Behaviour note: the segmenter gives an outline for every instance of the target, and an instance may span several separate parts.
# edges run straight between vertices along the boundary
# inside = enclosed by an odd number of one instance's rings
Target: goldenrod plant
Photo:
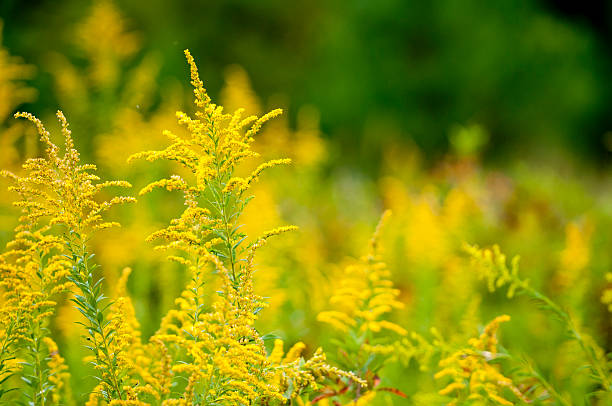
[[[141,190],[141,195],[159,187],[182,192],[186,209],[168,227],[152,234],[148,239],[163,239],[166,243],[155,248],[165,250],[180,250],[181,255],[172,255],[168,258],[187,266],[192,276],[191,282],[177,301],[178,308],[168,313],[154,337],[169,348],[172,359],[172,372],[184,379],[183,398],[190,399],[196,404],[248,404],[255,401],[280,402],[294,398],[306,389],[317,389],[316,378],[322,374],[364,384],[356,375],[324,364],[325,356],[319,349],[309,361],[274,364],[268,359],[263,338],[253,325],[259,312],[266,307],[265,300],[253,292],[254,255],[256,251],[272,236],[295,230],[294,226],[278,227],[250,241],[240,229],[240,215],[252,197],[247,195],[248,190],[266,168],[291,162],[287,159],[277,159],[262,163],[247,176],[235,176],[236,168],[243,160],[255,158],[258,154],[249,148],[264,122],[282,113],[278,108],[260,117],[252,116],[242,118],[242,108],[231,114],[224,113],[222,107],[212,103],[199,77],[197,66],[189,51],[184,51],[190,66],[196,109],[195,119],[182,112],[176,112],[179,122],[187,127],[189,135],[186,139],[166,131],[172,144],[164,150],[138,153],[129,159],[144,158],[148,160],[166,159],[177,163],[184,168],[189,176],[186,180],[177,175],[151,183]],[[210,301],[205,290],[206,272],[215,271],[220,279],[221,289],[216,300]]]
[[[93,273],[95,266],[92,261],[93,257],[88,251],[87,241],[96,230],[115,226],[119,223],[104,221],[103,214],[116,204],[133,201],[133,198],[118,196],[102,202],[95,200],[103,189],[116,186],[123,187],[130,186],[126,182],[116,181],[99,182],[99,178],[91,172],[96,169],[94,165],[81,163],[64,114],[58,110],[57,115],[65,142],[64,154],[51,140],[51,136],[40,120],[28,113],[16,113],[15,117],[27,119],[35,125],[45,149],[45,157],[28,159],[23,166],[24,175],[16,175],[7,171],[2,172],[15,184],[10,188],[21,197],[14,204],[22,210],[15,241],[8,247],[21,247],[5,252],[4,256],[17,255],[14,268],[7,267],[6,273],[19,275],[23,293],[28,308],[22,309],[27,330],[22,345],[25,350],[23,368],[23,381],[31,387],[31,393],[26,394],[33,404],[44,405],[56,397],[51,392],[60,388],[54,381],[62,371],[54,371],[45,363],[54,361],[56,369],[59,358],[53,358],[56,346],[48,338],[47,323],[56,303],[51,298],[73,285],[78,292],[72,300],[85,318],[81,323],[87,332],[88,347],[93,354],[92,362],[102,386],[103,396],[109,400],[123,395],[121,366],[118,362],[118,351],[113,348],[116,333],[107,317],[105,298],[101,290],[101,279],[96,279]],[[16,289],[6,291],[14,295]]]
[[[327,310],[319,313],[318,320],[331,326],[342,335],[333,341],[336,346],[337,357],[340,364],[367,382],[369,390],[388,390],[405,397],[402,392],[396,389],[379,386],[381,382],[380,370],[386,361],[391,358],[401,345],[400,339],[409,333],[402,327],[386,318],[393,309],[403,309],[403,303],[398,300],[399,290],[395,289],[388,270],[379,253],[379,238],[384,224],[391,215],[390,211],[385,211],[369,243],[367,254],[356,263],[347,267],[334,290],[334,294],[330,299],[330,305],[336,310]],[[327,397],[341,397],[346,394],[353,397],[356,402],[364,392],[360,384],[353,387],[347,387],[335,392],[331,390],[326,393]]]

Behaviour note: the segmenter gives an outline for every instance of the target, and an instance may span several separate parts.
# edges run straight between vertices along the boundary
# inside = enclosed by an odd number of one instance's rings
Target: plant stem
[[[582,350],[586,356],[590,364],[590,368],[595,372],[605,390],[609,392],[612,391],[612,386],[609,378],[595,353],[595,350],[591,344],[587,343],[578,329],[570,315],[545,295],[528,285],[522,284],[522,289],[530,296],[544,303],[552,312],[558,316],[570,334],[572,338],[578,342]],[[519,281],[518,277],[514,278]]]
[[[70,243],[69,247],[72,255],[73,265],[71,280],[77,285],[83,296],[82,298],[77,297],[74,301],[83,315],[87,318],[89,324],[86,328],[94,345],[90,348],[95,355],[97,365],[101,365],[105,368],[100,379],[111,389],[107,400],[125,398],[122,388],[122,381],[117,363],[117,353],[111,353],[110,345],[116,332],[107,330],[108,321],[105,320],[104,309],[99,307],[104,297],[100,292],[100,281],[94,283],[88,257],[86,244],[79,236],[76,244]]]

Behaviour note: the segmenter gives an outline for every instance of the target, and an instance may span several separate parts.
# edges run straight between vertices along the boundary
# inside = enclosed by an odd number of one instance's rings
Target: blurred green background
[[[486,133],[486,160],[497,161],[529,156],[542,160],[571,157],[600,166],[609,164],[612,146],[611,85],[608,79],[611,70],[608,3],[579,4],[525,0],[487,2],[470,0],[442,0],[434,2],[378,1],[297,0],[289,4],[277,0],[249,1],[149,1],[127,0],[115,2],[124,17],[125,29],[136,34],[139,48],[121,62],[126,71],[152,53],[160,66],[154,79],[160,90],[183,79],[186,68],[181,50],[189,47],[197,59],[209,92],[217,97],[223,83],[223,72],[228,65],[239,64],[249,73],[255,93],[274,104],[292,103],[287,114],[295,122],[298,106],[313,105],[321,112],[321,128],[326,137],[331,138],[343,164],[363,167],[368,173],[379,169],[380,151],[385,142],[405,141],[416,144],[432,161],[449,151],[449,135],[457,125],[480,124]],[[74,37],[79,24],[89,15],[92,1],[36,1],[2,0],[0,16],[4,21],[3,46],[39,69],[30,82],[41,94],[25,109],[39,114],[62,107],[69,118],[75,114],[54,95],[50,54],[57,53],[68,57],[72,63],[84,65],[89,55]],[[150,93],[152,107],[163,97],[158,90]],[[98,133],[107,130],[101,122],[90,129]],[[94,41],[104,42],[107,34],[102,30]]]

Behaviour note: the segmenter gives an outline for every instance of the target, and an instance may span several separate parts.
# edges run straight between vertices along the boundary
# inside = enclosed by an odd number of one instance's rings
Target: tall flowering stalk
[[[178,255],[171,254],[169,258],[188,267],[193,278],[176,303],[178,308],[168,313],[154,339],[168,347],[172,360],[171,369],[175,382],[185,381],[179,393],[170,393],[163,404],[225,404],[229,405],[283,403],[307,389],[316,390],[318,381],[326,376],[365,383],[354,375],[327,365],[322,351],[318,349],[312,359],[305,361],[296,355],[286,362],[278,362],[276,352],[272,358],[267,355],[263,339],[254,326],[258,314],[266,305],[265,301],[253,291],[254,254],[271,236],[297,229],[293,226],[278,227],[250,241],[241,231],[240,216],[252,197],[247,191],[265,169],[289,163],[289,159],[277,159],[262,163],[247,176],[236,176],[237,167],[244,161],[259,156],[250,146],[264,123],[282,113],[279,108],[261,116],[242,117],[243,109],[230,114],[211,101],[199,77],[198,70],[191,54],[186,50],[197,109],[194,118],[177,111],[178,122],[187,128],[189,135],[185,138],[165,131],[172,144],[163,150],[136,153],[130,159],[143,158],[150,161],[161,159],[173,161],[183,167],[189,177],[185,179],[177,175],[151,183],[141,190],[141,196],[157,188],[182,191],[186,208],[180,216],[172,220],[169,226],[152,234],[148,240],[160,239],[164,242],[156,249],[180,251]],[[205,288],[206,274],[212,271],[220,277],[221,290],[211,304]]]
[[[402,347],[401,338],[407,336],[407,331],[397,324],[386,319],[391,310],[403,308],[403,303],[398,300],[400,291],[393,286],[389,270],[381,257],[379,250],[379,240],[382,227],[392,212],[386,211],[381,218],[369,243],[367,254],[354,264],[347,266],[335,289],[329,304],[336,310],[327,310],[320,313],[317,318],[321,322],[328,324],[344,335],[342,340],[335,340],[341,365],[368,382],[368,389],[376,389],[380,382],[378,374],[384,363],[388,359]],[[363,388],[357,386],[353,388],[356,400],[360,398],[364,392]],[[342,395],[350,388],[340,392],[328,391],[325,396],[333,397]],[[383,388],[403,396],[401,392],[395,389]]]
[[[116,204],[133,201],[130,197],[115,197],[107,201],[98,202],[95,197],[102,189],[112,186],[126,187],[131,185],[121,181],[99,182],[99,178],[91,172],[96,169],[94,165],[82,164],[72,138],[67,121],[62,112],[58,110],[57,114],[65,141],[65,153],[60,156],[60,148],[53,143],[49,133],[40,120],[28,113],[18,113],[14,116],[27,119],[36,126],[41,141],[46,147],[44,158],[28,159],[23,166],[26,175],[20,176],[4,171],[4,175],[10,177],[14,184],[11,189],[19,194],[20,198],[15,204],[22,212],[14,246],[22,246],[3,255],[19,254],[20,258],[14,263],[23,265],[21,282],[33,287],[29,304],[32,311],[28,316],[27,348],[32,361],[27,363],[33,371],[23,379],[35,389],[30,399],[36,404],[44,405],[47,401],[49,388],[58,386],[42,364],[53,362],[54,358],[42,353],[41,346],[45,343],[48,355],[54,352],[52,342],[42,339],[47,336],[45,319],[50,315],[55,304],[49,297],[73,284],[79,291],[72,300],[86,320],[80,323],[85,327],[93,360],[103,395],[107,400],[124,398],[122,365],[118,362],[118,349],[113,346],[115,332],[106,316],[107,305],[102,292],[102,280],[94,277],[93,255],[89,255],[87,243],[92,234],[97,230],[117,225],[103,220],[102,214]]]

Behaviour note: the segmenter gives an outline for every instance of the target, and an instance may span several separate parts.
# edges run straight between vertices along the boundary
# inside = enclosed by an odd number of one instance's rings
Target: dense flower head
[[[0,255],[0,283],[2,302],[0,310],[0,324],[6,329],[8,325],[13,325],[14,333],[18,333],[24,340],[33,340],[27,334],[27,327],[34,323],[40,323],[45,324],[47,319],[53,314],[56,303],[53,298],[58,294],[67,290],[72,284],[65,279],[69,272],[69,264],[62,255],[63,243],[60,239],[52,235],[46,235],[44,229],[35,231],[23,230],[17,233],[15,239],[8,244],[8,250]]]
[[[62,154],[59,147],[52,142],[50,134],[39,119],[28,113],[16,113],[15,117],[25,118],[35,124],[42,143],[46,148],[44,157],[28,159],[23,166],[23,176],[6,171],[1,174],[10,178],[14,184],[8,189],[18,194],[19,199],[14,203],[22,212],[13,242],[8,245],[9,250],[2,255],[2,272],[8,282],[13,284],[8,291],[11,296],[7,302],[18,303],[17,325],[24,325],[21,335],[25,343],[26,382],[32,389],[31,399],[36,404],[46,397],[46,393],[57,387],[54,376],[62,373],[59,358],[53,357],[53,343],[46,341],[47,356],[42,341],[49,338],[47,325],[56,305],[53,296],[75,286],[80,294],[75,295],[74,302],[90,324],[85,324],[93,353],[92,359],[96,373],[100,376],[104,396],[107,400],[121,393],[117,371],[125,366],[119,350],[125,335],[116,334],[122,321],[111,323],[105,322],[105,308],[100,308],[105,298],[101,293],[100,280],[94,283],[92,257],[87,252],[87,242],[94,231],[119,224],[105,221],[101,215],[116,204],[135,201],[133,198],[120,196],[99,203],[97,196],[104,188],[112,186],[131,186],[126,182],[118,181],[102,182],[91,172],[96,169],[94,165],[82,164],[63,113],[58,110],[57,115],[60,122],[66,150]],[[110,379],[115,384],[110,391]]]
[[[151,235],[150,239],[160,238],[168,241],[168,245],[159,245],[159,249],[178,248],[198,256],[204,255],[208,252],[219,254],[231,273],[233,281],[237,281],[240,266],[238,256],[245,253],[245,249],[237,249],[246,237],[240,232],[239,217],[250,198],[244,195],[247,190],[259,177],[264,170],[277,165],[290,163],[289,159],[276,159],[262,163],[248,176],[235,176],[236,168],[245,160],[259,155],[250,148],[255,136],[265,122],[281,114],[282,110],[276,109],[260,117],[254,116],[242,118],[243,108],[231,114],[223,112],[223,107],[212,103],[199,76],[197,67],[191,54],[186,49],[185,54],[191,70],[191,82],[194,89],[196,111],[195,119],[180,111],[176,113],[179,123],[187,128],[189,134],[187,138],[180,137],[169,131],[164,132],[172,144],[163,150],[142,152],[132,155],[129,160],[141,158],[151,161],[162,159],[176,162],[192,175],[187,180],[177,174],[154,182],[141,189],[140,194],[146,194],[156,188],[181,191],[184,196],[186,209],[179,218],[173,220],[170,226]],[[193,266],[189,259],[172,258]]]
[[[47,348],[49,356],[49,362],[48,362],[50,370],[49,377],[49,381],[53,386],[51,397],[52,402],[56,404],[61,404],[64,399],[68,399],[71,397],[69,383],[70,374],[64,358],[60,355],[58,346],[52,338],[48,337],[44,337],[43,340]]]
[[[135,201],[131,197],[115,196],[108,201],[98,202],[95,196],[101,191],[110,186],[130,187],[129,183],[122,181],[114,181],[98,182],[100,178],[92,173],[96,169],[95,165],[80,163],[79,153],[74,146],[74,142],[65,117],[59,110],[57,114],[65,141],[65,152],[61,156],[60,148],[51,141],[51,136],[39,119],[29,113],[16,113],[15,117],[25,118],[35,125],[41,140],[46,149],[44,158],[29,158],[23,166],[26,176],[19,176],[4,170],[3,175],[11,178],[14,184],[9,190],[19,193],[20,199],[14,203],[23,213],[20,229],[27,229],[47,221],[49,225],[62,225],[85,236],[95,230],[118,225],[118,223],[104,221],[102,214],[116,204]]]

